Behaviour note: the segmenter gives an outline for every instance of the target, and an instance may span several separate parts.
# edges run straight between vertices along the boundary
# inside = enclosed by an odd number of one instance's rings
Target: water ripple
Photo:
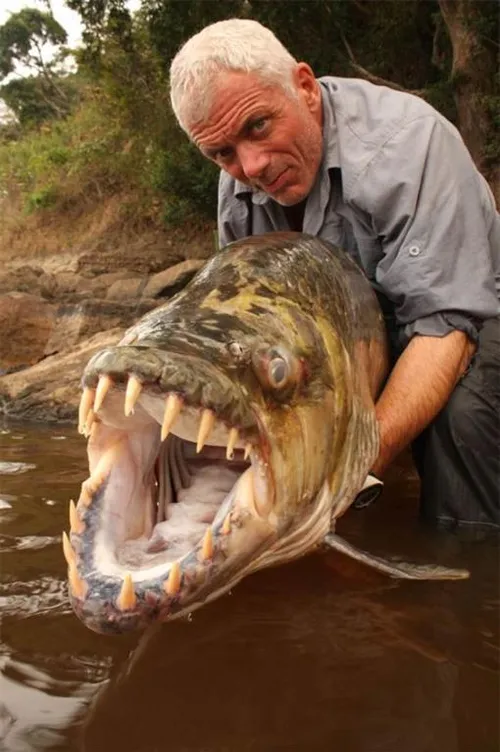
[[[60,614],[72,613],[68,599],[66,582],[46,575],[34,581],[20,582],[11,582],[0,585],[0,609],[3,616],[14,616],[18,618],[26,618],[56,612]]]
[[[0,461],[0,474],[5,475],[21,474],[26,472],[37,467],[36,464],[30,463],[16,462]]]
[[[55,544],[60,545],[61,541],[61,536],[39,536],[35,535],[29,536],[18,536],[0,535],[0,552],[5,553],[12,551],[29,550],[39,550]]]

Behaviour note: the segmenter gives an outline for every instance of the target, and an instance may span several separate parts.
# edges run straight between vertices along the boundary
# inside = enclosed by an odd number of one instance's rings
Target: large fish
[[[325,542],[393,576],[426,579],[466,577],[468,572],[432,566],[392,563],[360,551],[334,534],[335,521],[347,510],[364,485],[379,448],[374,403],[388,371],[384,324],[377,300],[366,278],[346,254],[319,239],[295,233],[275,233],[238,241],[213,256],[185,289],[164,305],[147,314],[129,330],[118,345],[95,354],[85,369],[79,416],[79,431],[88,435],[89,478],[83,483],[77,506],[70,504],[71,537],[63,536],[71,601],[80,620],[98,632],[119,632],[178,617],[223,594],[251,572],[297,558]]]

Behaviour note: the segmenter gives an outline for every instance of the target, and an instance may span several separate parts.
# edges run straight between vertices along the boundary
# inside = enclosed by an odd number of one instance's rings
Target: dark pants
[[[420,511],[423,521],[438,527],[453,528],[460,527],[477,530],[500,530],[500,317],[485,321],[480,333],[478,348],[469,368],[456,386],[447,404],[430,425],[412,444],[412,455],[421,480]],[[395,322],[387,300],[380,296],[394,357],[398,356]]]
[[[467,527],[500,529],[500,318],[487,320],[480,333],[478,349],[469,369],[456,386],[447,404],[428,428],[417,438],[412,447],[414,460],[421,479],[421,516],[426,522],[443,527]]]

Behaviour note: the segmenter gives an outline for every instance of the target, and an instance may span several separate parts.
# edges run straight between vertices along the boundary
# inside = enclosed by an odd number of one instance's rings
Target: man
[[[269,30],[252,20],[231,19],[210,25],[186,42],[171,64],[171,101],[177,120],[204,155],[221,167],[218,214],[220,245],[251,234],[291,229],[316,235],[341,247],[357,261],[373,284],[385,313],[395,364],[376,406],[382,445],[373,471],[379,478],[396,455],[411,442],[421,479],[421,507],[424,518],[438,525],[500,528],[500,460],[499,455],[500,347],[498,291],[500,287],[500,219],[490,189],[474,165],[457,130],[433,108],[418,97],[356,79],[328,77],[317,79],[308,64],[296,61]]]

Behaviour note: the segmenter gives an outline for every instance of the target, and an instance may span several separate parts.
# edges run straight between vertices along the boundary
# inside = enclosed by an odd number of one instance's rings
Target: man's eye
[[[262,131],[266,128],[268,122],[267,118],[262,117],[264,118],[259,118],[253,121],[250,126],[250,131],[258,133]]]
[[[231,158],[233,152],[232,148],[228,147],[226,147],[218,150],[215,155],[215,160],[218,161],[226,161]]]

